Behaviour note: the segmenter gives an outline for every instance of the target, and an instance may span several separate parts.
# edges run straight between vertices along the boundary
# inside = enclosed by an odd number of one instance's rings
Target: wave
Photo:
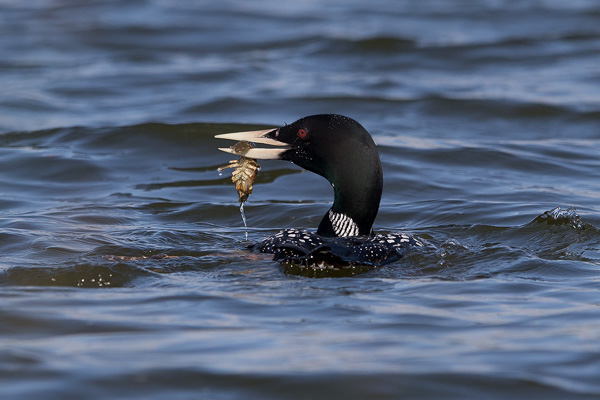
[[[596,276],[600,270],[600,230],[591,224],[584,221],[572,207],[566,210],[556,207],[537,216],[530,222],[521,226],[461,225],[434,226],[416,231],[424,233],[430,248],[424,250],[408,252],[404,265],[410,265],[409,276],[430,277],[446,280],[463,280],[478,279],[509,275],[516,278],[541,280],[564,279],[579,279]]]

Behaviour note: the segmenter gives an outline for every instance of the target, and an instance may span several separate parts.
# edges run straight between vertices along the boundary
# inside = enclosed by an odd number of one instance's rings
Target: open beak
[[[281,155],[285,152],[290,149],[288,144],[265,136],[277,129],[268,129],[266,130],[248,131],[223,134],[216,135],[215,138],[241,141],[245,141],[281,147],[286,146],[282,149],[264,148],[258,148],[254,147],[240,151],[233,149],[234,146],[226,148],[219,148],[219,150],[232,154],[257,159],[281,159]]]

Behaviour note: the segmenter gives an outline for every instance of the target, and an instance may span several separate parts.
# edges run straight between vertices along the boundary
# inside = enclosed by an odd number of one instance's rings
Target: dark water
[[[377,1],[218,2],[116,1],[0,2],[0,398],[5,399],[234,399],[329,398],[360,399],[432,398],[589,399],[600,397],[600,6],[597,1]],[[296,275],[266,257],[245,252],[244,231],[233,186],[215,171],[231,157],[217,151],[216,133],[278,125],[314,113],[341,113],[357,119],[372,133],[379,146],[385,174],[385,187],[376,230],[410,232],[429,242],[427,249],[411,252],[399,263],[352,277],[314,278]],[[315,228],[331,202],[331,188],[325,180],[285,162],[264,162],[246,209],[251,243],[284,227]]]

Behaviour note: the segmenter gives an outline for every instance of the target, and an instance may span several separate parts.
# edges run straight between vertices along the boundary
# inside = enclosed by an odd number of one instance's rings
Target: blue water
[[[600,395],[600,5],[594,1],[334,1],[170,2],[0,2],[0,383],[1,399],[187,399],[420,398],[594,399]],[[370,131],[379,147],[386,183],[375,230],[379,232],[405,231],[428,243],[392,265],[350,276],[324,275],[277,264],[267,255],[248,253],[246,246],[289,226],[314,230],[332,202],[331,186],[322,178],[286,162],[264,161],[245,209],[248,240],[229,173],[216,170],[232,158],[216,149],[225,145],[214,134],[280,125],[314,113],[340,113],[356,119]]]

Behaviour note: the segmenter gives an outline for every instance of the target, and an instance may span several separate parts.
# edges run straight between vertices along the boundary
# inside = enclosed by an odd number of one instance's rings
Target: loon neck
[[[321,221],[317,233],[323,236],[338,237],[366,236],[371,234],[373,224],[378,212],[383,186],[383,176],[380,162],[377,152],[369,157],[360,157],[338,169],[329,180],[334,190],[334,202],[331,208]]]

